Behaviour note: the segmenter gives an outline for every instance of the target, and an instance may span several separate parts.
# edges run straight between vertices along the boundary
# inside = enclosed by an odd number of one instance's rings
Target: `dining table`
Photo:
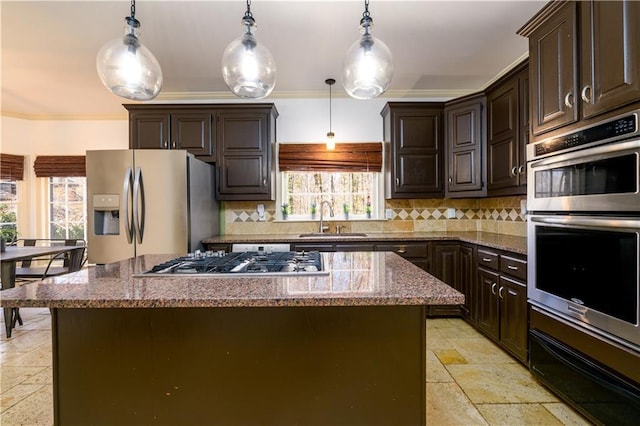
[[[69,252],[79,248],[75,246],[54,245],[56,246],[7,246],[4,252],[0,252],[0,271],[1,289],[3,290],[15,287],[16,277],[16,265],[18,261],[28,260],[44,256],[49,256]],[[6,335],[9,338],[16,322],[22,323],[18,309],[3,307]]]

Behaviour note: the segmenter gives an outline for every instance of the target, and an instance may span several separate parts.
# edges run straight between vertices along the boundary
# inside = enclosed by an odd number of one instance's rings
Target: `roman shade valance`
[[[382,172],[382,143],[378,142],[372,143],[336,143],[335,150],[327,150],[326,145],[319,143],[295,143],[279,144],[279,171],[346,172]]]
[[[86,156],[37,156],[34,165],[34,170],[37,177],[86,177],[86,169],[85,165],[86,161]]]
[[[17,180],[23,180],[24,176],[24,156],[20,155],[14,155],[1,153],[0,156],[0,178],[4,179]]]

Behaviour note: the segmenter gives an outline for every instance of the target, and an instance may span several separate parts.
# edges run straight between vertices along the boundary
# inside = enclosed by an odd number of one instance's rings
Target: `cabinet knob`
[[[172,149],[175,149],[176,147],[176,143],[174,140],[172,143]]]
[[[518,168],[518,173],[520,174],[524,174],[525,167],[524,165],[520,165]]]
[[[511,170],[511,177],[515,177],[517,172],[518,167],[517,166],[513,166]]]
[[[504,288],[505,287],[500,287],[499,291],[498,292],[499,298],[502,299],[504,298],[502,293]]]
[[[163,146],[165,149],[168,148],[168,143],[165,139]]]
[[[569,108],[573,108],[573,94],[574,93],[571,92],[567,93],[564,99],[564,104]]]
[[[268,179],[264,178],[262,183],[263,187],[266,187],[267,185],[267,180]]]
[[[401,185],[400,184],[400,182],[399,178],[396,178],[395,181],[397,186]]]
[[[404,254],[406,253],[406,250],[403,248],[401,248],[397,250],[397,253]]]
[[[584,86],[581,92],[581,97],[584,102],[589,103],[591,102],[590,96],[591,94],[591,89],[590,85],[585,85],[587,86]],[[586,93],[589,92],[588,94]]]
[[[492,259],[490,258],[482,258],[481,260],[484,262],[491,262]]]
[[[511,265],[507,265],[507,267],[508,269],[517,271],[519,268],[516,266]]]
[[[496,289],[497,283],[493,283],[491,287],[491,291],[493,295],[496,295]]]
[[[452,183],[452,177],[449,177],[448,179],[449,183]]]

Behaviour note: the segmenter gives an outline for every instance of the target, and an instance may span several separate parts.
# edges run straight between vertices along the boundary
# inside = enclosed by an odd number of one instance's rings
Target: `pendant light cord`
[[[330,103],[329,102],[330,123],[330,133],[334,133],[332,131],[332,84],[329,84],[330,94],[329,92],[329,97]]]
[[[135,20],[135,0],[132,0],[131,3],[131,18],[134,18]]]

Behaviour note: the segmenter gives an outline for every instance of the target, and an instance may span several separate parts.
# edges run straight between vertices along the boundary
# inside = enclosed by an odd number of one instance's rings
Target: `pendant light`
[[[139,40],[140,30],[140,23],[135,17],[135,0],[131,0],[131,16],[125,18],[124,37],[120,37],[110,41],[103,46],[98,53],[96,61],[97,71],[100,79],[103,84],[110,92],[127,99],[144,101],[153,99],[158,95],[162,87],[163,79],[161,67],[154,56]]]
[[[334,139],[335,135],[332,131],[332,91],[331,89],[333,84],[335,84],[335,79],[330,78],[325,80],[325,82],[329,87],[329,131],[327,134],[327,139],[326,146],[327,150],[335,150],[335,141]]]
[[[222,72],[225,83],[234,94],[243,98],[259,99],[268,96],[276,85],[276,65],[273,57],[269,50],[262,44],[258,43],[253,34],[257,27],[250,9],[251,0],[247,0],[247,9],[241,22],[245,32],[242,36],[230,43],[224,51],[222,61]]]
[[[361,38],[351,45],[346,54],[343,61],[343,85],[347,93],[352,97],[358,99],[373,99],[386,91],[391,81],[393,73],[392,53],[385,43],[371,35],[371,29],[373,21],[368,10],[369,0],[365,0],[365,10],[360,22]]]

